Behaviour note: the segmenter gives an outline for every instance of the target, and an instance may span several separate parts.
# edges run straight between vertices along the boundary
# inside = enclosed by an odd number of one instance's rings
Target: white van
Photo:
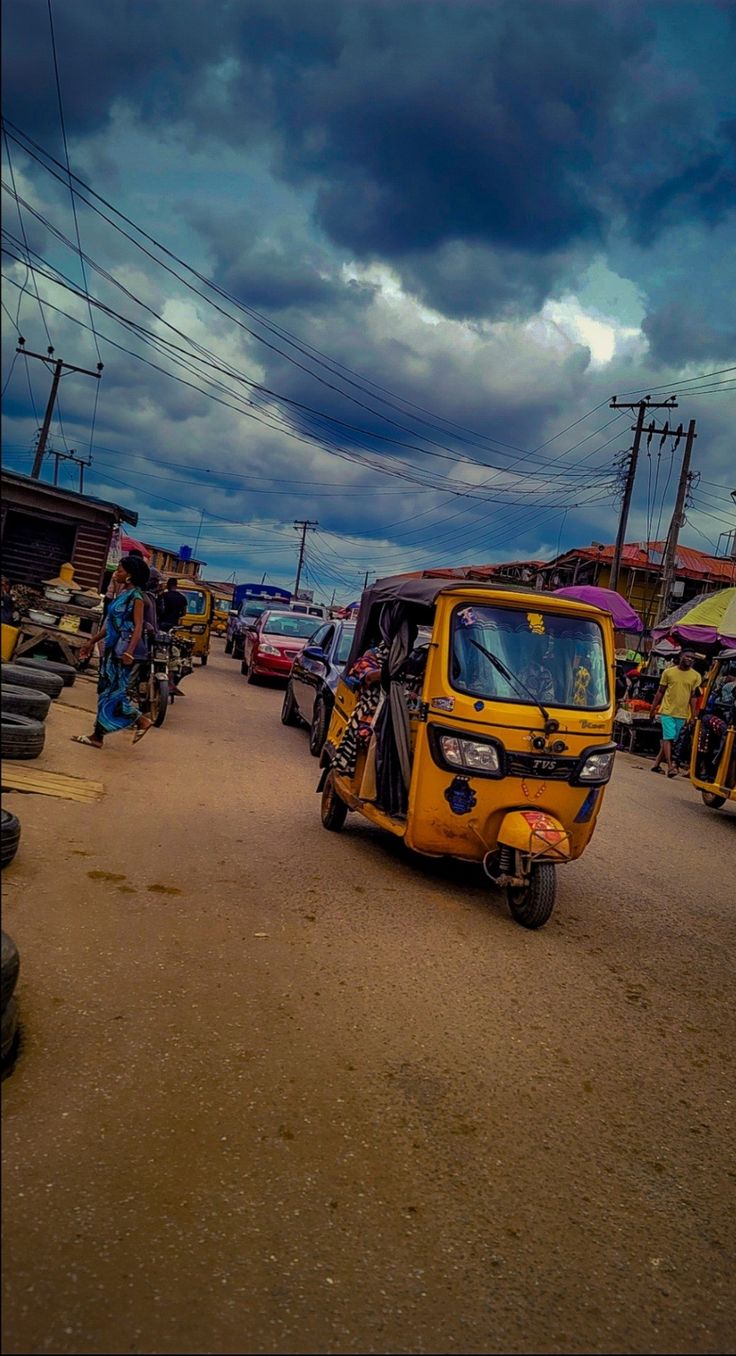
[[[291,601],[286,608],[280,607],[276,605],[275,610],[288,610],[297,613],[313,616],[318,619],[324,620],[328,620],[329,615],[327,607],[307,602],[302,600]]]

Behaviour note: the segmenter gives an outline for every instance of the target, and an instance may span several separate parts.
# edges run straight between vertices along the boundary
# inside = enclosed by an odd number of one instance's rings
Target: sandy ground
[[[280,691],[248,685],[218,644],[208,669],[195,672],[164,726],[132,750],[129,735],[114,738],[101,754],[69,743],[69,735],[87,729],[93,689],[78,682],[51,711],[42,767],[104,780],[107,795],[94,806],[15,793],[4,802],[23,818],[22,852],[5,874],[5,926],[20,946],[23,1046],[15,1071],[4,1083],[4,1352],[717,1352],[734,1350],[733,967],[736,815],[707,811],[687,782],[651,777],[643,760],[622,756],[588,855],[563,875],[557,912],[540,933],[525,933],[475,872],[415,858],[353,816],[340,836],[323,831],[305,732],[280,726]]]

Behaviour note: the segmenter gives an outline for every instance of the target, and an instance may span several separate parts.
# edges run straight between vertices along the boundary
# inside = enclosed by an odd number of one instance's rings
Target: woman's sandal
[[[98,741],[87,735],[76,735],[71,737],[73,741],[89,747],[100,749],[103,747],[102,741]]]
[[[137,728],[132,742],[134,745],[144,737],[153,726],[153,722],[149,722],[146,726]]]

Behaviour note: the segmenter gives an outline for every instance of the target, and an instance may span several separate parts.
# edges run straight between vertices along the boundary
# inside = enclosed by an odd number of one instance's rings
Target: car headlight
[[[439,747],[446,762],[451,766],[486,773],[497,773],[501,769],[497,748],[490,744],[468,740],[449,734],[439,736]]]
[[[281,653],[278,648],[269,644],[264,644],[259,647],[259,652],[265,654],[277,656]]]
[[[606,783],[610,778],[612,773],[615,755],[615,750],[606,750],[599,752],[594,752],[586,757],[578,774],[578,781],[589,783]]]
[[[203,634],[206,629],[204,625],[200,624],[196,624],[191,627],[192,632],[195,634]]]

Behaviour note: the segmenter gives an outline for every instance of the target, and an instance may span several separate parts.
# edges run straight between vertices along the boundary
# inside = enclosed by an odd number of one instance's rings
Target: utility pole
[[[662,571],[657,610],[654,625],[658,623],[667,612],[669,596],[673,586],[676,567],[679,532],[684,522],[684,512],[687,491],[691,480],[690,465],[694,441],[696,437],[696,422],[693,418],[689,423],[675,506],[668,533],[662,565]]]
[[[52,450],[50,454],[54,459],[54,465],[53,482],[54,486],[58,486],[59,465],[60,461],[68,460],[79,465],[79,493],[82,494],[84,490],[84,470],[92,464],[92,460],[91,456],[85,459],[76,455],[76,450],[72,449],[66,453],[56,450]]]
[[[651,395],[638,402],[619,402],[614,395],[609,405],[610,409],[620,410],[625,409],[638,410],[637,421],[633,427],[634,439],[629,458],[629,462],[609,583],[611,590],[617,590],[630,508],[634,488],[638,459],[646,412],[651,409],[673,409],[678,406],[675,396],[664,402],[651,402]],[[653,423],[649,435],[654,431]]]
[[[306,537],[308,530],[313,530],[319,526],[318,521],[306,520],[294,520],[294,527],[301,530],[301,538],[297,572],[294,593],[295,597],[298,596],[304,560]]]
[[[365,572],[364,580],[364,584],[363,589],[367,589],[368,585],[369,571]]]
[[[56,359],[54,363],[52,383],[31,473],[32,478],[39,479],[47,443],[52,416],[62,372],[65,370],[91,376],[99,380],[104,366],[100,361],[97,365],[97,370],[93,371]],[[16,352],[48,364],[55,350],[50,345],[45,356],[25,349],[25,338],[19,337]]]

